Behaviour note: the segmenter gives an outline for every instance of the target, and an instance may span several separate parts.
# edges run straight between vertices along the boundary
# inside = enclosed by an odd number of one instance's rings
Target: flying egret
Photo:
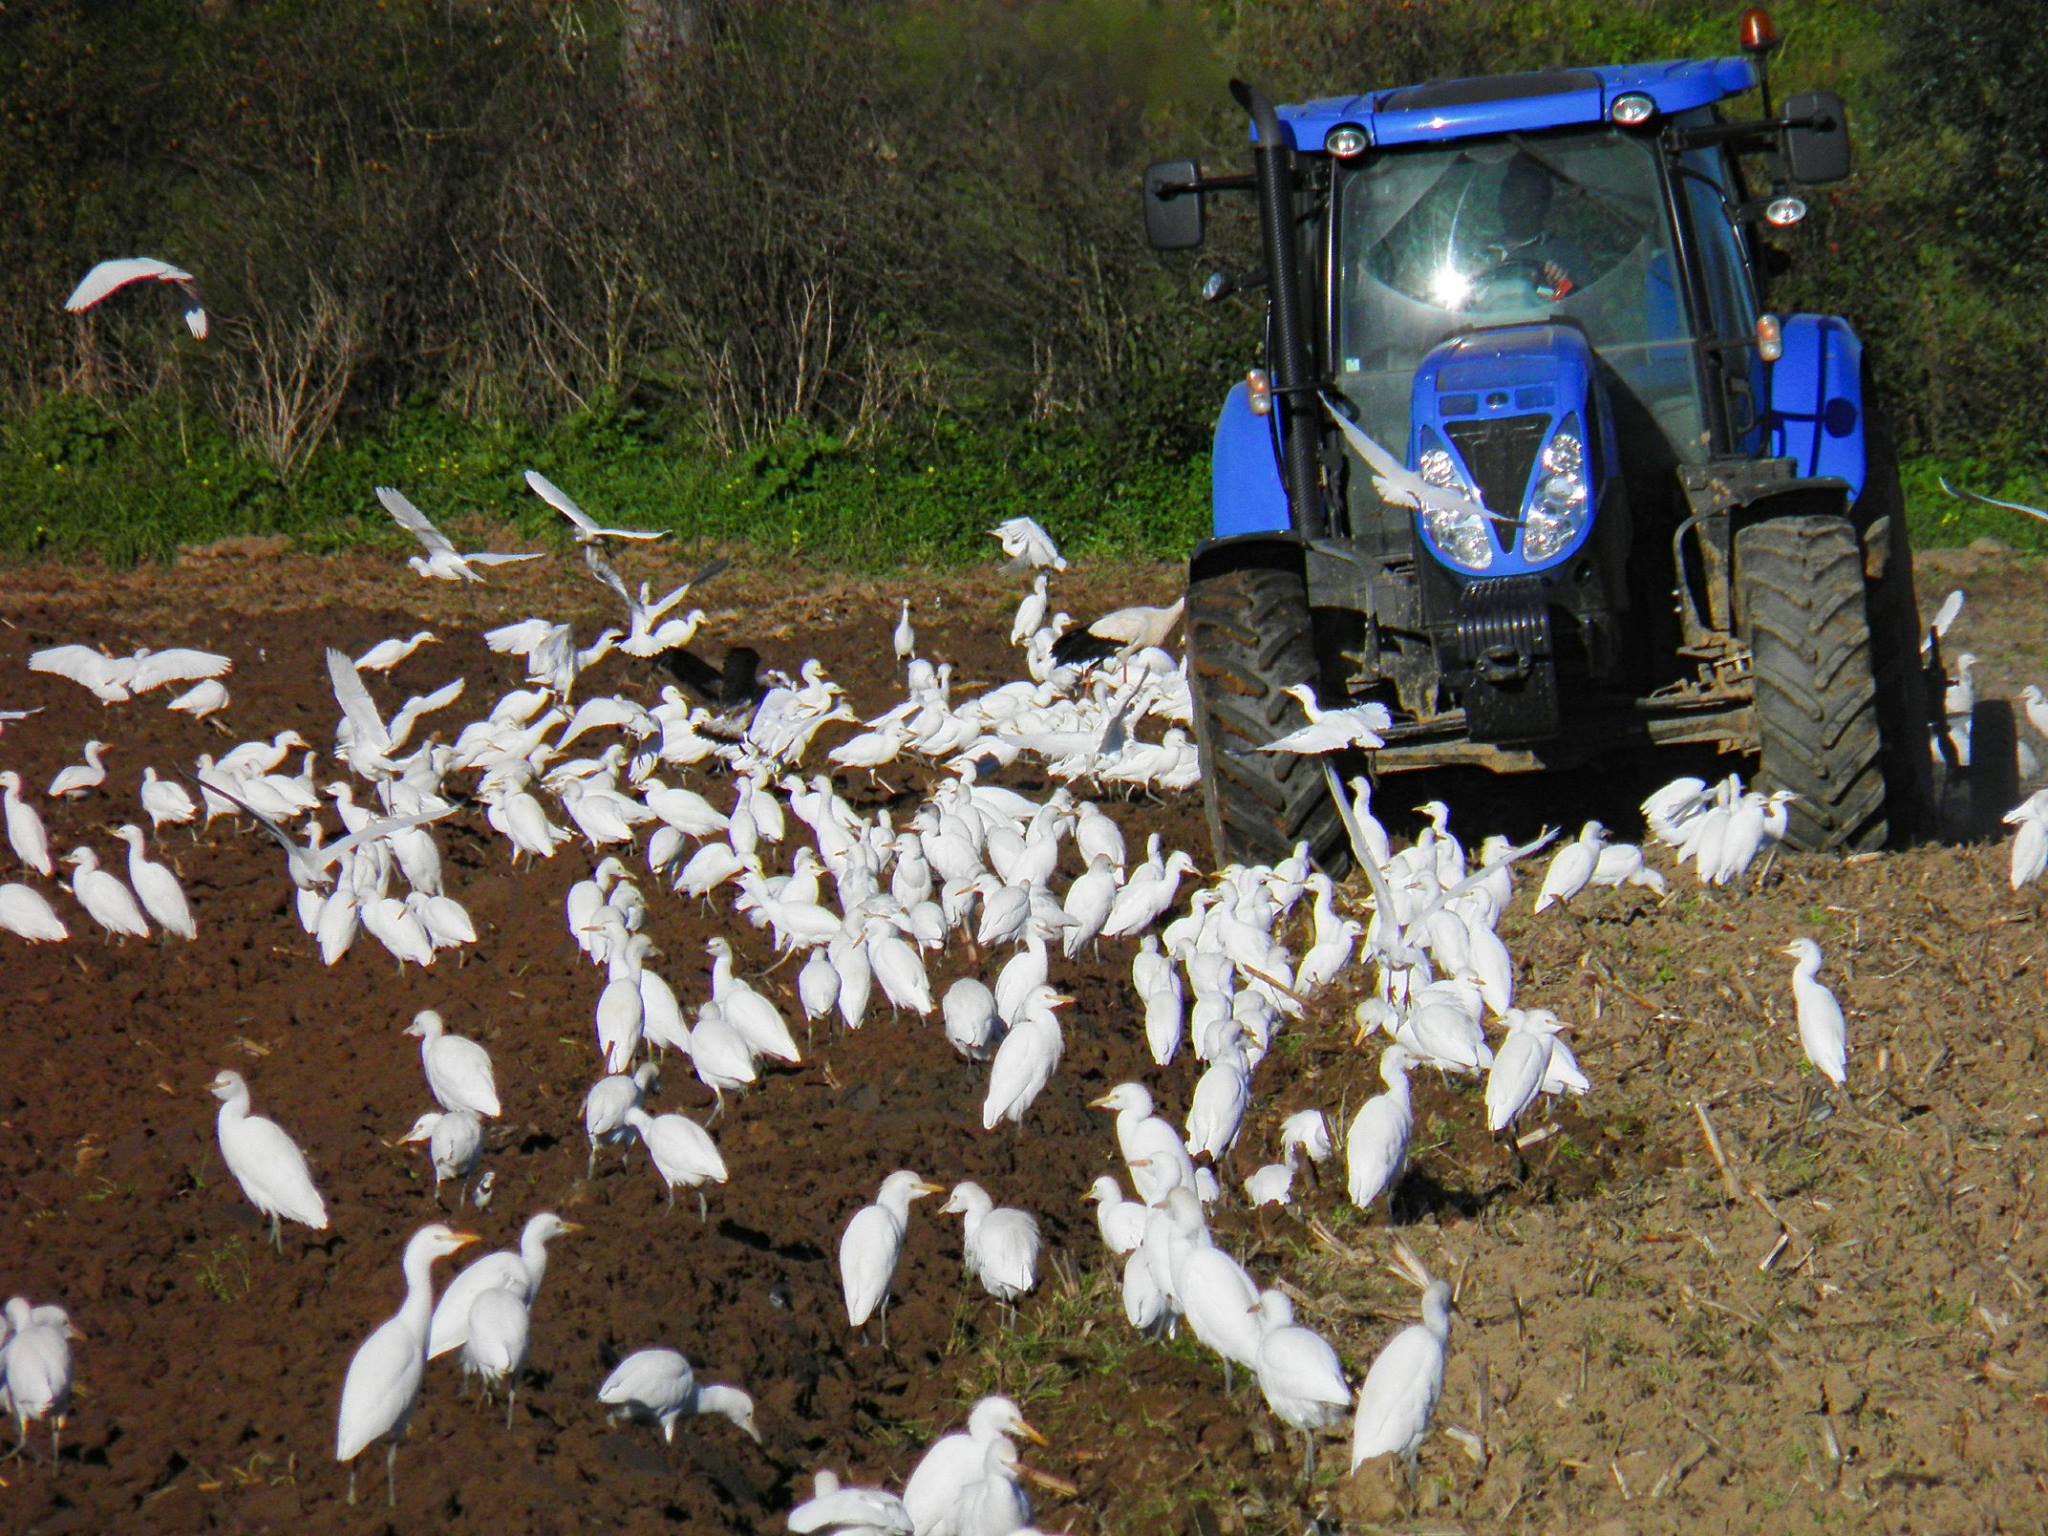
[[[1065,632],[1053,642],[1050,655],[1057,664],[1074,666],[1126,656],[1147,648],[1163,646],[1183,617],[1185,597],[1164,607],[1131,606],[1101,616],[1087,624]]]
[[[397,1446],[417,1405],[425,1367],[425,1345],[433,1306],[431,1265],[478,1239],[438,1223],[419,1228],[407,1243],[402,1262],[407,1291],[401,1309],[369,1335],[353,1356],[344,1382],[338,1420],[336,1460],[350,1464],[349,1504],[355,1501],[355,1458],[379,1437],[387,1442],[387,1500],[395,1508],[395,1469]]]
[[[83,313],[122,289],[139,282],[160,282],[179,288],[188,303],[182,318],[194,340],[205,341],[209,333],[209,321],[193,275],[167,262],[148,256],[102,260],[89,270],[66,299],[64,309],[70,313]]]
[[[1836,1086],[1844,1085],[1846,1076],[1846,1028],[1842,1009],[1830,990],[1817,979],[1822,963],[1822,952],[1816,941],[1803,937],[1794,940],[1780,952],[1797,960],[1793,980],[1799,1034],[1803,1051],[1816,1070]]]
[[[607,1419],[622,1417],[658,1423],[667,1442],[673,1443],[675,1423],[684,1416],[701,1415],[723,1416],[759,1444],[761,1437],[754,1422],[752,1399],[743,1391],[725,1385],[699,1383],[686,1357],[671,1349],[651,1348],[634,1352],[621,1360],[597,1390],[598,1401],[614,1410]]]
[[[1445,1281],[1432,1280],[1423,1293],[1421,1322],[1404,1327],[1378,1354],[1359,1390],[1354,1421],[1350,1467],[1354,1473],[1365,1461],[1382,1455],[1399,1454],[1406,1462],[1412,1495],[1417,1475],[1417,1456],[1442,1393],[1452,1305],[1451,1288]]]
[[[223,1070],[211,1081],[210,1092],[223,1103],[217,1117],[217,1136],[224,1160],[250,1202],[270,1220],[274,1247],[281,1251],[281,1218],[287,1217],[314,1230],[326,1230],[328,1222],[323,1200],[315,1187],[302,1152],[288,1134],[272,1120],[250,1113],[250,1094],[244,1078],[233,1070]]]
[[[169,701],[166,706],[167,710],[189,714],[195,720],[205,719],[227,708],[230,702],[229,690],[217,679],[208,679],[202,681]],[[216,728],[221,728],[219,722],[215,722]]]
[[[148,939],[151,931],[134,897],[119,878],[101,869],[97,857],[89,847],[78,847],[62,861],[73,867],[72,891],[79,903],[96,922],[116,937],[130,936]]]
[[[400,1139],[403,1144],[426,1142],[434,1179],[433,1194],[437,1202],[440,1183],[447,1177],[458,1180],[458,1210],[464,1198],[464,1182],[479,1163],[483,1148],[482,1125],[476,1114],[466,1109],[449,1112],[427,1112],[420,1115],[410,1130]]]
[[[997,538],[1005,554],[1011,557],[1011,568],[1048,568],[1062,572],[1068,568],[1068,562],[1062,557],[1050,536],[1034,519],[1027,517],[1013,517],[988,530],[990,536]]]
[[[434,1306],[424,1336],[424,1359],[436,1359],[461,1347],[469,1335],[470,1308],[478,1296],[491,1289],[510,1288],[530,1304],[537,1296],[548,1266],[548,1244],[555,1239],[583,1230],[575,1223],[567,1222],[552,1212],[542,1211],[530,1217],[523,1227],[518,1248],[487,1253],[462,1269],[450,1282]]]
[[[4,794],[5,823],[10,845],[17,860],[48,878],[53,874],[47,832],[39,814],[32,805],[21,798],[21,778],[17,772],[8,770],[0,773],[0,794]]]
[[[700,1222],[708,1220],[708,1206],[701,1186],[707,1182],[726,1183],[729,1170],[708,1131],[689,1118],[676,1112],[653,1117],[637,1105],[625,1110],[624,1119],[639,1134],[668,1193],[668,1205],[673,1209],[673,1189],[680,1184],[696,1191],[700,1209]]]
[[[524,474],[525,482],[535,494],[569,521],[573,528],[573,537],[578,544],[595,545],[607,538],[633,541],[651,541],[666,537],[666,530],[656,531],[616,529],[601,527],[562,490],[536,471],[528,469]]]
[[[841,1234],[838,1252],[842,1288],[850,1327],[863,1330],[869,1318],[879,1312],[883,1347],[887,1348],[886,1313],[890,1292],[906,1235],[911,1202],[942,1190],[913,1171],[899,1169],[883,1180],[874,1203],[858,1209]]]
[[[964,1247],[967,1268],[987,1291],[1013,1315],[1016,1301],[1036,1287],[1041,1236],[1036,1218],[1018,1208],[996,1207],[988,1193],[978,1183],[963,1181],[955,1185],[946,1204],[938,1209],[941,1214],[958,1214],[964,1218]]]
[[[301,890],[325,887],[333,881],[332,868],[356,848],[372,846],[398,831],[432,822],[454,814],[455,806],[423,813],[376,819],[334,842],[302,846],[275,821],[236,792],[211,779],[194,774],[194,781],[208,794],[233,804],[249,815],[280,844],[286,854],[288,874]]]
[[[479,582],[483,579],[472,566],[490,566],[520,562],[542,558],[542,552],[507,554],[480,552],[460,554],[443,533],[407,498],[394,487],[375,487],[377,498],[395,521],[418,539],[426,553],[409,557],[407,564],[421,576],[438,580]]]
[[[444,1022],[436,1010],[421,1010],[402,1033],[420,1039],[422,1061],[431,1095],[448,1111],[467,1110],[480,1117],[495,1118],[502,1114],[490,1056],[484,1046],[467,1038],[446,1033]]]

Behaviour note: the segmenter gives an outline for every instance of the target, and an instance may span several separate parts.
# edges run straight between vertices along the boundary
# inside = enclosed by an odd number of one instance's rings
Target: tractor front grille
[[[1444,428],[1475,481],[1486,508],[1504,517],[1518,518],[1531,471],[1551,421],[1547,414],[1449,422]],[[1507,522],[1492,524],[1497,542],[1504,551],[1510,548],[1519,530]]]

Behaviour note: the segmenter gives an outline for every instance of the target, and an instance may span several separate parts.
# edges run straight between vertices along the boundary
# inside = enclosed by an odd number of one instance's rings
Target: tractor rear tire
[[[1300,575],[1283,569],[1245,568],[1191,582],[1186,606],[1186,634],[1195,728],[1210,835],[1217,863],[1274,864],[1290,856],[1298,843],[1305,842],[1319,866],[1339,877],[1352,863],[1348,841],[1317,758],[1255,750],[1305,722],[1306,715],[1284,687],[1315,682],[1319,672],[1305,585]]]
[[[2022,801],[2018,760],[2018,727],[2012,704],[2008,699],[1980,699],[1974,702],[1970,720],[1970,766],[1963,772],[1967,790],[1969,825],[1965,834],[1974,840],[1997,841],[2005,835],[2003,817]]]
[[[1786,841],[1795,847],[1811,850],[1866,851],[1884,846],[1888,833],[1885,763],[1860,541],[1852,524],[1842,517],[1808,516],[1774,519],[1738,531],[1736,542],[1738,632],[1750,641],[1761,757],[1757,788],[1793,791]]]

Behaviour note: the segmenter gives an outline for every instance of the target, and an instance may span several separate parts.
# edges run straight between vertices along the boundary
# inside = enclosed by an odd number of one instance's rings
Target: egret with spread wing
[[[515,563],[542,558],[541,553],[505,554],[485,552],[459,553],[443,533],[405,496],[394,487],[376,487],[379,501],[399,525],[415,535],[426,551],[426,555],[409,557],[407,564],[423,577],[451,581],[481,581],[482,577],[471,567]]]

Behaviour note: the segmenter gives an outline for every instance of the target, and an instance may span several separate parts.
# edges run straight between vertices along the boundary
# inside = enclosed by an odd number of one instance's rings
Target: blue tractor
[[[1218,859],[1276,860],[1300,841],[1340,864],[1347,847],[1318,762],[1255,751],[1302,719],[1289,687],[1308,682],[1323,705],[1379,699],[1394,722],[1370,765],[1378,775],[1464,764],[1506,773],[1567,770],[1628,749],[1688,745],[1754,755],[1760,786],[1794,790],[1789,839],[1803,848],[1867,849],[1921,826],[1932,810],[1929,688],[1896,467],[1856,334],[1841,317],[1768,311],[1762,233],[1803,218],[1802,188],[1839,181],[1850,169],[1846,116],[1837,96],[1809,91],[1772,106],[1765,65],[1775,38],[1763,12],[1750,11],[1737,57],[1450,80],[1276,107],[1243,81],[1231,88],[1252,122],[1252,173],[1209,177],[1191,159],[1151,165],[1143,183],[1148,236],[1162,250],[1198,245],[1208,198],[1242,191],[1258,200],[1264,271],[1211,277],[1207,295],[1265,289],[1265,364],[1231,389],[1214,432],[1214,536],[1192,554],[1185,623],[1210,825]],[[1754,92],[1762,110],[1744,116],[1728,104]]]

